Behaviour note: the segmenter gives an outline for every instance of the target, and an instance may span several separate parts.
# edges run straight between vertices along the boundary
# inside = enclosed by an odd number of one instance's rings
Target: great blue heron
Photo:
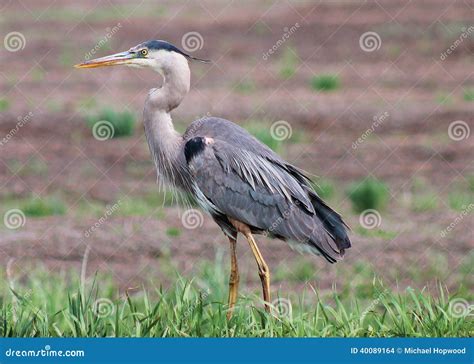
[[[237,298],[239,279],[236,251],[237,233],[243,234],[248,242],[257,263],[266,310],[270,311],[270,273],[254,238],[254,234],[263,234],[286,241],[298,250],[323,256],[328,261],[333,263],[342,258],[345,250],[351,246],[346,230],[346,226],[340,215],[331,209],[317,194],[312,187],[309,178],[300,170],[284,160],[241,127],[225,119],[214,117],[206,117],[193,121],[182,136],[174,128],[170,113],[173,109],[177,108],[190,89],[190,75],[189,60],[207,61],[193,57],[166,41],[152,40],[140,44],[127,51],[81,63],[77,68],[90,68],[117,65],[147,67],[161,74],[164,80],[162,87],[150,90],[144,106],[144,127],[149,146],[158,174],[171,184],[194,196],[199,205],[210,214],[230,241],[231,261],[227,318],[231,317]]]

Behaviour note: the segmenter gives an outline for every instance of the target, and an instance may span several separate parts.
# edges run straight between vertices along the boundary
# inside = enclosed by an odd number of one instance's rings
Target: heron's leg
[[[259,275],[261,280],[263,292],[263,298],[265,302],[265,310],[270,313],[270,307],[268,303],[271,301],[270,294],[270,274],[269,269],[259,249],[253,236],[249,230],[244,232],[244,233],[251,248],[257,263],[259,271]]]
[[[226,315],[228,320],[232,317],[232,316],[238,293],[239,277],[237,260],[236,251],[236,238],[229,237],[230,246],[231,254],[231,268],[229,282],[229,290],[228,303],[229,307]]]

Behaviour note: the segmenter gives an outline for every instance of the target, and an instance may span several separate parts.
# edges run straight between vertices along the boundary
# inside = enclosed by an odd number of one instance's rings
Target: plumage
[[[239,126],[227,120],[218,118],[203,118],[192,123],[183,136],[185,149],[195,145],[198,138],[200,142],[199,152],[187,160],[194,193],[205,197],[208,201],[199,201],[204,208],[209,211],[205,203],[214,205],[220,215],[217,222],[227,233],[236,231],[225,221],[221,221],[223,215],[242,222],[250,226],[254,233],[262,233],[288,241],[292,247],[302,252],[309,252],[323,256],[332,263],[341,258],[350,244],[342,219],[320,199],[312,188],[307,177],[293,166],[284,161],[275,153]],[[209,143],[203,142],[207,138]]]
[[[189,60],[207,61],[193,57],[167,42],[158,40],[142,43],[127,51],[85,62],[76,66],[80,68],[91,68],[123,64],[135,67],[150,67],[164,77],[163,87],[149,90],[143,113],[145,134],[156,167],[158,178],[193,196],[202,208],[210,214],[229,239],[231,250],[231,274],[229,280],[229,307],[227,318],[231,316],[236,301],[239,281],[236,250],[237,237],[239,233],[245,236],[255,258],[262,285],[266,311],[270,311],[270,272],[252,234],[263,234],[287,241],[294,248],[300,251],[321,255],[332,264],[342,257],[351,244],[342,218],[325,203],[312,188],[309,178],[300,170],[284,160],[238,125],[224,119],[212,117],[201,118],[191,123],[184,134],[180,135],[174,128],[170,112],[178,107],[190,88],[190,77]]]

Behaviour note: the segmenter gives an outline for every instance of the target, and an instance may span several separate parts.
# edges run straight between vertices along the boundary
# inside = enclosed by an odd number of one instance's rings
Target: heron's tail
[[[317,216],[321,221],[326,231],[334,241],[336,245],[339,250],[341,258],[344,254],[345,250],[351,247],[351,243],[349,238],[347,234],[347,230],[349,228],[342,219],[340,215],[332,209],[318,196],[314,193],[311,192],[310,194],[311,201],[314,208]]]

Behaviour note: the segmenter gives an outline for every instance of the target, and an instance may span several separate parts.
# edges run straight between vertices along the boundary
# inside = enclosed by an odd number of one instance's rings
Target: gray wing
[[[208,137],[225,142],[239,150],[234,156],[239,158],[245,162],[239,165],[232,162],[236,160],[233,155],[225,156],[226,150],[221,151],[223,161],[227,159],[232,166],[242,174],[246,176],[249,183],[254,184],[255,180],[262,180],[262,182],[281,192],[287,194],[289,189],[294,197],[300,200],[304,207],[311,211],[313,209],[306,193],[303,192],[302,184],[310,188],[309,179],[297,168],[284,161],[281,157],[268,147],[259,141],[240,126],[225,119],[212,117],[195,120],[188,128],[182,137],[187,141],[195,137]],[[263,168],[262,172],[255,175],[251,173],[256,162],[258,166]],[[285,170],[286,174],[277,173],[276,167],[278,171]],[[269,173],[274,178],[266,178]],[[272,163],[264,163],[268,161]]]
[[[233,130],[223,130],[222,123],[219,128],[214,128],[204,136],[191,138],[186,144],[185,149],[186,158],[193,180],[195,193],[201,205],[209,211],[220,224],[227,217],[240,221],[250,226],[254,232],[263,232],[287,241],[298,250],[323,255],[328,261],[333,262],[342,257],[345,248],[351,246],[344,225],[339,215],[324,204],[303,180],[306,178],[276,155],[244,131],[237,131],[240,136],[238,144],[229,140],[222,140],[223,134],[229,134]]]

